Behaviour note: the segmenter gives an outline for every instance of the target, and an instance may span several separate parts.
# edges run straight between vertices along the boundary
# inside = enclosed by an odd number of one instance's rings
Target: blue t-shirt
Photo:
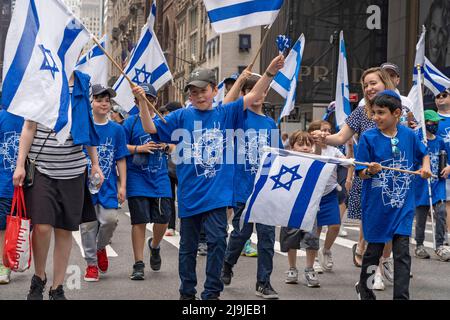
[[[234,206],[238,203],[245,203],[253,190],[254,182],[259,166],[264,147],[269,146],[283,149],[283,146],[276,123],[272,118],[262,115],[257,114],[248,109],[244,113],[244,122],[242,127],[243,131],[237,131],[235,140],[236,144],[235,153],[236,151],[234,182]],[[274,142],[272,138],[276,139]]]
[[[153,151],[153,154],[147,153],[144,155],[148,155],[148,164],[136,166],[133,162],[133,155],[127,156],[127,197],[148,197],[153,198],[168,197],[172,197],[170,181],[168,174],[168,165],[167,167],[168,156],[162,151]],[[134,115],[129,117],[124,121],[123,126],[125,130],[128,145],[143,145],[153,140],[150,134],[146,133],[143,128],[139,115]]]
[[[16,165],[19,147],[19,141],[24,121],[23,118],[10,113],[5,110],[0,109],[0,198],[12,198],[14,189],[12,179]]]
[[[372,178],[363,180],[361,205],[362,209],[362,220],[363,232],[365,240],[372,243],[385,243],[392,240],[394,235],[401,235],[410,236],[415,212],[415,194],[413,188],[413,175],[390,170],[383,170]],[[359,142],[356,160],[362,162],[377,162],[384,166],[415,171],[421,166],[423,157],[427,154],[425,146],[412,130],[402,125],[398,125],[397,137],[399,141],[397,145],[400,150],[400,155],[393,155],[391,139],[383,134],[378,128],[371,129],[363,133]],[[357,174],[366,167],[357,165],[355,170]]]
[[[428,144],[427,151],[430,158],[431,170],[433,174],[439,176],[439,154],[441,150],[445,150],[449,154],[449,149],[441,137],[437,136],[434,140],[428,140]],[[429,206],[429,201],[428,182],[417,175],[414,181],[415,196],[416,206]],[[433,205],[439,201],[446,201],[446,186],[445,179],[436,179],[438,178],[430,178]]]
[[[233,145],[234,131],[243,121],[244,108],[242,97],[234,102],[216,107],[210,110],[202,111],[195,108],[183,108],[169,114],[166,118],[167,124],[158,119],[154,122],[157,129],[156,139],[168,143],[172,143],[177,145],[173,160],[177,165],[179,212],[179,218],[188,217],[215,209],[232,205],[233,197],[234,151]]]
[[[442,116],[443,120],[439,121],[438,130],[436,134],[438,136],[442,138],[448,149],[450,149],[450,115],[446,115],[439,113],[438,113],[441,118]],[[450,179],[450,176],[447,178]]]
[[[97,150],[99,161],[99,165],[103,173],[105,179],[98,193],[90,196],[94,205],[99,204],[107,209],[114,209],[118,208],[117,172],[116,167],[116,161],[125,158],[129,153],[127,147],[125,133],[122,126],[112,121],[108,121],[106,124],[99,124],[95,123],[95,128],[100,138],[100,144],[97,148]],[[88,158],[88,165],[89,177],[92,164],[88,156]]]

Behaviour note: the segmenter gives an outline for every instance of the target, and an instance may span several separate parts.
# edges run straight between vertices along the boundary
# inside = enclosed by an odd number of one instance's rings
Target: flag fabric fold
[[[279,94],[286,99],[283,109],[278,122],[279,124],[282,118],[289,115],[295,106],[297,86],[297,82],[301,65],[303,53],[305,45],[305,36],[302,34],[291,50],[285,62],[285,66],[276,74],[270,86]]]
[[[104,52],[100,48],[96,43],[86,54],[81,57],[76,66],[76,70],[84,73],[89,75],[90,77],[91,84],[102,84],[103,86],[107,86],[108,70],[108,59]],[[106,51],[107,37],[106,35],[99,41],[101,45]]]
[[[9,112],[41,124],[54,130],[58,133],[64,128],[70,127],[71,114],[69,80],[73,72],[81,50],[90,38],[90,34],[75,16],[70,11],[61,0],[23,0],[17,2],[6,37],[3,73],[3,92],[2,103]],[[68,135],[69,130],[63,135],[59,135],[60,142],[64,142]]]
[[[204,0],[204,4],[206,8],[210,22],[216,33],[223,33],[239,31],[246,28],[263,25],[271,25],[275,20],[283,4],[283,0]]]
[[[153,30],[153,26],[155,18],[154,15],[157,10],[153,8],[146,24],[142,29],[138,43],[135,48],[124,71],[135,84],[150,83],[157,91],[165,84],[173,79],[163,52]],[[128,82],[122,74],[113,87],[117,94],[114,100],[126,111],[130,111],[134,106],[134,97],[132,91]]]
[[[240,228],[245,223],[252,222],[275,226],[283,226],[301,229],[310,232],[313,228],[323,193],[336,164],[317,160],[300,153],[271,148],[266,149],[261,159],[261,164],[257,173],[253,191],[246,204],[240,223]]]
[[[348,75],[347,60],[347,56],[344,38],[343,31],[341,31],[340,34],[339,59],[337,75],[335,104],[336,124],[340,129],[344,125],[347,118],[351,113],[350,99],[349,84]]]

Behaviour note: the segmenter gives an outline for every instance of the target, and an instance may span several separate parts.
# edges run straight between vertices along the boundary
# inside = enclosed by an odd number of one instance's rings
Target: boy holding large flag
[[[185,88],[194,107],[177,110],[166,117],[167,125],[158,119],[154,122],[144,108],[140,108],[146,131],[155,134],[155,138],[163,142],[177,144],[176,162],[179,185],[178,191],[181,241],[179,253],[180,299],[187,300],[195,299],[197,279],[196,274],[196,260],[200,229],[203,224],[207,236],[208,250],[205,289],[202,293],[202,299],[218,299],[223,288],[220,274],[226,247],[227,206],[231,206],[233,199],[233,158],[224,158],[227,162],[223,163],[224,155],[233,156],[230,137],[226,135],[226,129],[238,129],[242,123],[245,109],[262,99],[273,77],[284,66],[284,58],[281,54],[273,60],[262,77],[248,94],[234,102],[213,108],[213,100],[217,93],[216,80],[213,70],[199,69],[193,71]]]

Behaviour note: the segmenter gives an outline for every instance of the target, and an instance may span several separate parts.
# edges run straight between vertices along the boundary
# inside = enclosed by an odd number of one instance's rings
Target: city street
[[[99,283],[87,283],[83,279],[86,264],[82,256],[79,233],[73,234],[73,246],[66,279],[66,295],[68,299],[83,300],[106,300],[113,299],[136,300],[177,300],[179,296],[178,258],[179,236],[165,237],[161,245],[162,267],[158,273],[150,270],[148,248],[146,247],[145,258],[146,268],[144,281],[131,281],[129,277],[133,262],[130,232],[130,223],[128,209],[124,207],[119,216],[119,223],[111,244],[107,249],[110,260],[110,268],[106,274],[102,274]],[[319,275],[321,288],[307,288],[301,278],[298,285],[284,284],[285,272],[288,268],[287,256],[279,251],[279,245],[277,241],[271,284],[278,291],[280,299],[293,300],[356,300],[354,285],[358,279],[360,270],[353,265],[351,249],[358,236],[358,225],[347,223],[345,229],[348,233],[348,237],[344,238],[339,237],[332,249],[334,262],[334,271]],[[437,300],[450,298],[450,263],[440,262],[432,251],[431,226],[428,222],[425,245],[431,256],[431,260],[422,260],[412,257],[412,276],[410,289],[411,299]],[[255,296],[256,266],[256,258],[242,256],[234,269],[234,277],[230,286],[226,287],[220,298],[224,300],[239,300],[260,299]],[[22,273],[13,273],[9,285],[0,286],[1,299],[25,300],[33,270]],[[197,261],[198,287],[198,297],[203,287],[206,257],[199,256]],[[392,299],[393,286],[385,281],[386,291],[376,293],[379,299],[387,300]],[[51,277],[52,261],[50,252],[47,267],[49,278],[44,298],[48,299],[48,290],[51,285]],[[303,270],[305,262],[304,252],[300,250],[297,264],[299,271]],[[256,232],[252,236],[253,245],[257,241]],[[411,245],[411,254],[413,255],[413,245]],[[147,236],[151,236],[151,232],[147,232]]]

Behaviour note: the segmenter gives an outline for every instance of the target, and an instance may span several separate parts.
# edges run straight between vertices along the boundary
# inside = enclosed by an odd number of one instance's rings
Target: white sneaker
[[[391,283],[393,283],[394,279],[394,272],[393,259],[391,258],[386,258],[386,259],[382,257],[381,260],[381,270],[382,274],[386,280],[387,280]]]
[[[373,290],[384,291],[385,289],[385,287],[381,273],[377,272],[375,274],[373,286]]]
[[[313,268],[316,273],[323,274],[323,272],[324,272],[322,267],[319,261],[318,262],[318,258],[316,256],[313,266]]]
[[[348,236],[348,232],[346,231],[342,225],[341,225],[338,236],[342,237],[346,237]]]
[[[325,250],[324,248],[320,248],[318,252],[318,257],[320,265],[324,271],[331,271],[333,267],[333,263],[331,250]]]
[[[298,270],[295,268],[290,268],[289,270],[285,272],[287,275],[285,282],[287,284],[297,284],[298,282]]]

